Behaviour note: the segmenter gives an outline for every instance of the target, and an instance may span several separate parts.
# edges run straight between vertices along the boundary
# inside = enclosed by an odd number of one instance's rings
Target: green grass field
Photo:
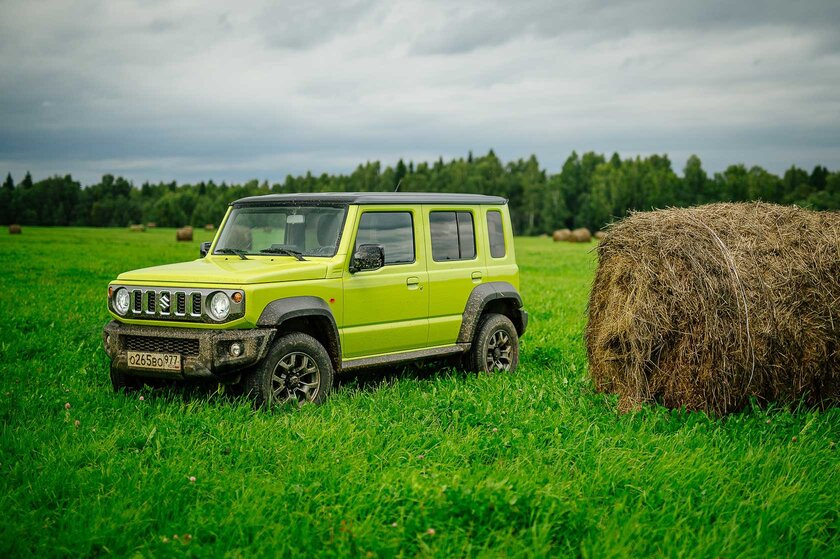
[[[752,410],[723,419],[653,407],[626,416],[616,412],[616,398],[595,393],[588,378],[582,334],[588,290],[596,262],[590,246],[558,245],[544,239],[517,239],[523,296],[531,315],[531,328],[522,341],[521,368],[513,375],[474,376],[448,367],[395,370],[346,377],[325,406],[262,413],[212,387],[178,388],[115,396],[111,391],[101,339],[107,282],[126,269],[195,258],[208,233],[200,230],[194,243],[175,243],[173,230],[25,229],[21,237],[0,232],[0,557],[117,555],[151,557],[357,556],[788,557],[840,557],[840,408],[821,411]]]

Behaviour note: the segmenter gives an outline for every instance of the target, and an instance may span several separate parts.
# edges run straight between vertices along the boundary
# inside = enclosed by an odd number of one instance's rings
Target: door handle
[[[474,271],[471,275],[473,282],[478,283],[481,281],[482,277],[482,272],[478,271]]]
[[[411,276],[406,279],[406,284],[409,290],[410,289],[417,289],[420,283],[420,278],[415,276]]]

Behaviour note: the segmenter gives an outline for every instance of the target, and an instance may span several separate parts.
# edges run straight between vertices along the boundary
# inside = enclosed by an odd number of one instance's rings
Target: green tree
[[[688,159],[684,168],[681,187],[677,198],[680,205],[690,205],[704,201],[707,195],[708,175],[702,167],[702,163],[699,157],[695,155],[691,155]]]

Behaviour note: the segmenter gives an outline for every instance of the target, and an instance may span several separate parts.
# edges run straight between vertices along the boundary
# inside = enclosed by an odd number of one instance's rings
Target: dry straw
[[[571,236],[571,230],[567,229],[554,230],[552,237],[555,242],[568,241]]]
[[[589,229],[585,228],[577,228],[571,232],[571,235],[569,239],[572,242],[590,242],[592,238],[592,235]]]
[[[177,229],[176,234],[176,241],[193,241],[193,229],[190,225],[182,228]]]
[[[840,213],[813,211],[761,203],[715,204],[693,208],[637,213],[611,226],[598,248],[599,264],[590,298],[586,338],[591,374],[599,390],[619,393],[622,409],[632,409],[644,402],[657,401],[667,406],[723,414],[743,408],[752,396],[760,403],[805,401],[810,404],[826,405],[840,401]]]

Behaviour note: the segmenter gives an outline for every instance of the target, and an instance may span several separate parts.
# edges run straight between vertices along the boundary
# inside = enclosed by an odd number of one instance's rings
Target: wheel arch
[[[521,296],[513,285],[507,282],[488,282],[475,287],[469,297],[462,318],[462,322],[458,337],[458,343],[468,343],[472,341],[482,315],[488,312],[495,312],[509,317],[513,323],[519,336],[525,333],[527,326],[527,314],[523,309]]]
[[[329,355],[336,373],[341,369],[341,345],[336,321],[329,305],[322,298],[311,296],[295,296],[276,300],[266,305],[257,322],[258,327],[276,327],[280,336],[285,332],[301,332],[312,336],[322,344]]]

